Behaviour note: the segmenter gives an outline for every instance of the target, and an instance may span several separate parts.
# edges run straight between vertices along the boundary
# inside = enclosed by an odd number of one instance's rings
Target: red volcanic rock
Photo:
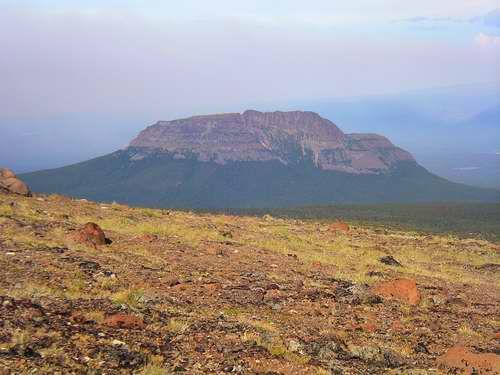
[[[349,232],[350,230],[350,229],[349,225],[343,222],[336,222],[330,225],[330,230],[337,231]]]
[[[122,314],[116,314],[109,316],[105,319],[104,324],[109,327],[115,328],[134,329],[141,329],[145,327],[143,319],[139,317],[134,315]]]
[[[21,195],[26,196],[31,196],[31,192],[27,185],[22,181],[16,177],[16,176],[10,169],[4,168],[0,168],[0,190],[3,190],[7,192]]]
[[[7,168],[1,168],[0,171],[0,178],[16,178],[16,176],[13,171]]]
[[[452,348],[451,348],[444,354],[437,359],[437,362],[440,369],[448,372],[446,373],[475,374],[500,374],[500,356],[493,353],[479,353],[477,354],[464,347],[457,346]]]
[[[416,281],[412,279],[397,279],[397,280],[382,282],[375,285],[372,291],[379,296],[391,299],[395,299],[412,305],[416,305],[420,302],[421,296],[419,291],[416,285]]]
[[[78,243],[89,245],[96,247],[100,245],[106,245],[106,238],[104,233],[102,229],[95,223],[90,222],[87,223],[80,229],[70,235],[70,239]]]
[[[294,163],[299,159],[310,159],[318,168],[360,174],[385,172],[400,161],[414,161],[413,157],[407,152],[395,146],[386,138],[373,134],[344,134],[335,124],[313,112],[278,112],[266,113],[250,110],[241,114],[237,113],[200,116],[171,121],[161,121],[143,131],[130,144],[130,149],[136,149],[137,153],[132,156],[132,160],[139,160],[150,152],[164,152],[172,154],[177,158],[186,158],[196,154],[199,161],[212,161],[221,164],[231,161],[264,161],[277,160],[284,164]]]

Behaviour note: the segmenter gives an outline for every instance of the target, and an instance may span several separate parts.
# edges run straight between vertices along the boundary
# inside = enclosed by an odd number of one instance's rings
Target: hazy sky
[[[422,0],[418,1],[378,0],[256,0],[252,1],[218,0],[148,0],[126,1],[0,0],[0,118],[59,116],[72,113],[147,114],[153,118],[166,118],[177,114],[241,110],[255,103],[388,93],[422,88],[474,83],[500,83],[500,0]]]

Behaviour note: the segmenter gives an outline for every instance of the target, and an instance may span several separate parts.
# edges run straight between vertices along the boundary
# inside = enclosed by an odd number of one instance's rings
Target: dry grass
[[[175,320],[174,318],[169,321],[167,328],[168,331],[177,334],[181,334],[185,332],[189,329],[190,325],[190,324],[187,320],[181,319],[176,318]]]
[[[349,331],[351,320],[364,322],[371,313],[384,322],[398,321],[403,327],[424,327],[436,304],[434,297],[444,300],[454,293],[465,300],[483,288],[492,294],[500,285],[492,270],[478,268],[485,264],[500,264],[499,246],[485,241],[461,239],[446,235],[423,236],[419,233],[356,227],[348,233],[330,231],[327,223],[252,217],[236,217],[224,215],[197,215],[187,212],[131,208],[124,206],[75,201],[56,196],[46,197],[44,201],[17,197],[15,206],[0,194],[0,267],[5,275],[0,280],[0,295],[51,307],[63,300],[84,316],[87,333],[66,332],[67,320],[53,326],[51,322],[62,318],[54,314],[42,324],[65,333],[56,343],[46,338],[47,334],[30,331],[29,312],[23,319],[23,329],[15,330],[20,325],[12,325],[1,348],[45,342],[36,348],[47,363],[47,374],[52,363],[72,360],[75,346],[88,359],[84,366],[95,367],[107,360],[105,352],[112,351],[114,338],[126,342],[131,351],[138,351],[150,360],[132,371],[147,375],[167,374],[175,366],[162,358],[155,358],[148,345],[161,345],[165,336],[172,337],[190,357],[201,333],[212,336],[215,343],[228,347],[251,341],[266,350],[258,351],[263,364],[290,364],[293,369],[307,368],[310,373],[324,374],[324,370],[315,367],[306,353],[314,356],[310,350],[301,350],[311,343],[301,338],[310,336],[322,346],[332,335],[347,343],[379,345],[390,336],[382,332],[368,333],[357,329]],[[417,307],[396,303],[346,306],[337,300],[333,306],[330,294],[308,295],[316,290],[332,292],[332,278],[370,285],[378,280],[406,276],[415,277],[423,296],[423,302]],[[440,319],[443,347],[462,340],[473,343],[489,343],[498,323],[493,314],[487,317],[477,314],[478,321],[457,323],[455,314],[447,320]],[[99,224],[113,242],[108,246],[93,247],[66,243],[68,232],[89,221]],[[272,282],[279,285],[281,299],[276,303],[265,298],[263,302],[234,302],[232,287],[248,284],[251,292]],[[143,317],[148,327],[144,330],[118,330],[111,333],[103,322],[107,315],[120,311]],[[392,349],[405,357],[413,358],[417,335],[400,334],[390,335]],[[378,260],[384,255],[393,255],[404,267],[387,266]],[[214,358],[214,345],[202,342],[201,346]],[[205,322],[220,320],[221,332]],[[179,285],[169,285],[172,278],[182,281]],[[69,247],[58,253],[51,247]],[[221,249],[225,255],[214,254],[213,249]],[[454,314],[465,310],[457,304]],[[296,281],[303,281],[303,286],[295,288]],[[378,272],[380,276],[368,276],[368,272]],[[88,262],[96,263],[96,267],[85,267]],[[214,368],[221,368],[212,358]],[[104,352],[93,355],[96,348]],[[74,362],[75,369],[82,364]]]
[[[145,299],[145,294],[143,290],[134,288],[130,288],[118,292],[113,294],[110,299],[115,303],[119,305],[125,305],[134,310],[137,310],[143,308],[143,303]]]

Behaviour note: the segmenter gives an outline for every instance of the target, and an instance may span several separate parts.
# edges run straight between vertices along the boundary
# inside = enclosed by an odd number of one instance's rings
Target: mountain
[[[145,129],[124,149],[102,157],[66,167],[27,174],[20,176],[37,192],[58,193],[104,201],[117,201],[141,206],[214,208],[233,207],[281,207],[311,204],[449,201],[500,201],[500,191],[475,188],[450,182],[432,174],[420,166],[409,153],[395,146],[384,137],[373,134],[345,134],[333,123],[312,112],[267,112],[247,111],[242,114],[235,113],[193,117],[176,121],[159,122]]]
[[[130,146],[139,150],[136,159],[151,153],[166,152],[177,158],[186,158],[195,154],[198,161],[213,161],[219,164],[235,161],[279,161],[286,166],[308,158],[321,170],[332,170],[360,174],[386,171],[399,161],[415,161],[409,153],[394,146],[384,137],[372,134],[345,134],[333,123],[312,112],[282,112],[264,113],[256,111],[247,111],[242,114],[238,113],[192,117],[187,119],[165,122],[159,122],[140,133],[138,137],[131,142]]]

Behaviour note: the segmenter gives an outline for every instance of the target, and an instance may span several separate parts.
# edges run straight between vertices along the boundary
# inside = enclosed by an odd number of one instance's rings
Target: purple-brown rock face
[[[132,158],[139,159],[152,152],[169,152],[177,158],[195,157],[201,161],[212,161],[222,164],[232,161],[264,161],[277,160],[285,164],[293,163],[306,158],[312,160],[318,168],[351,173],[383,173],[399,161],[414,161],[413,157],[407,152],[395,146],[386,138],[375,134],[345,134],[333,123],[312,112],[280,112],[264,113],[256,111],[247,111],[242,114],[223,114],[194,117],[166,122],[161,121],[141,132],[138,137],[131,142],[130,147],[138,149],[138,153]]]
[[[31,196],[31,192],[28,186],[24,182],[17,178],[17,177],[10,169],[4,168],[0,168],[0,191],[27,196]]]

